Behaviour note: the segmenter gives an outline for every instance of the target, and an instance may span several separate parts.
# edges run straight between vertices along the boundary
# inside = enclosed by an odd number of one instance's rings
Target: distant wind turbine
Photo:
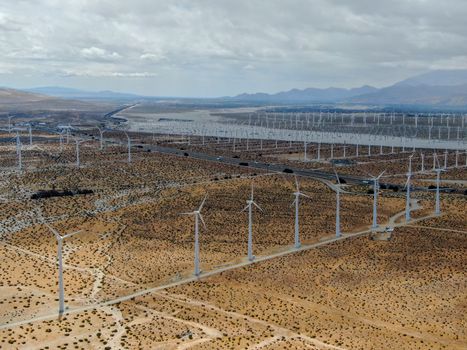
[[[440,167],[437,157],[436,159],[437,164],[438,162],[438,167],[434,170],[436,173],[436,187],[435,206],[435,215],[439,215],[441,214],[440,205],[440,173],[446,171]]]
[[[80,165],[80,144],[84,142],[84,140],[81,140],[75,139],[76,145],[76,165],[79,169]]]
[[[19,134],[17,131],[16,136],[16,149],[18,161],[18,168],[21,173],[22,170],[22,146]]]
[[[131,139],[127,132],[126,131],[124,132],[127,138],[128,155],[128,163],[131,163]]]
[[[31,146],[33,145],[32,132],[32,126],[29,122],[28,126],[29,140],[29,145]]]
[[[103,138],[104,130],[97,126],[95,127],[98,129],[100,138],[100,150],[103,150]]]

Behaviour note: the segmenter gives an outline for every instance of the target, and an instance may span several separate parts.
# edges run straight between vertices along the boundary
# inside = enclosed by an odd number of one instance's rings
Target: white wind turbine
[[[11,121],[13,117],[14,116],[8,116],[8,133],[11,134],[12,124],[11,126]]]
[[[44,223],[55,236],[57,240],[58,246],[57,257],[58,263],[59,281],[59,315],[63,314],[65,310],[64,290],[63,275],[63,260],[62,256],[63,244],[63,240],[81,232],[81,230],[61,236],[63,235],[58,234],[60,233],[47,223],[45,221]]]
[[[131,163],[131,139],[127,132],[126,131],[124,132],[127,138],[128,157],[128,163]]]
[[[28,126],[29,140],[29,145],[31,146],[33,145],[32,134],[32,126],[29,122]]]
[[[435,170],[437,176],[436,177],[436,188],[435,207],[435,215],[439,215],[441,214],[440,205],[440,176],[441,172],[444,172],[445,170],[441,168],[439,164],[438,159],[435,160],[438,162],[438,166]]]
[[[254,198],[253,185],[251,187],[251,194],[250,199],[246,201],[247,205],[242,211],[244,211],[248,208],[248,216],[249,220],[248,229],[248,259],[249,261],[253,261],[255,257],[253,254],[252,245],[252,214],[253,206],[255,206],[261,211],[263,211],[259,206],[258,204],[254,202]]]
[[[372,229],[376,229],[378,227],[377,218],[377,208],[378,198],[379,184],[379,180],[385,172],[387,170],[384,170],[379,176],[375,177],[373,175],[369,174],[371,176],[371,180],[373,181],[374,192],[373,201],[373,218]]]
[[[59,133],[59,138],[60,152],[64,151],[63,150],[63,131]]]
[[[296,249],[300,248],[301,244],[299,234],[299,200],[300,196],[307,197],[305,198],[310,198],[309,196],[304,194],[300,192],[298,180],[296,176],[295,175],[296,192],[294,192],[295,198],[293,204],[295,204],[295,226],[294,241],[294,245]]]
[[[100,150],[103,150],[103,138],[104,130],[97,126],[95,127],[98,129],[100,138]]]
[[[80,165],[80,147],[79,149],[80,144],[84,142],[84,140],[81,140],[75,139],[76,145],[76,165],[79,169]]]
[[[410,211],[410,182],[412,174],[412,163],[413,153],[409,158],[409,164],[407,176],[407,181],[405,185],[406,189],[406,200],[405,217],[407,223],[411,220]]]
[[[18,161],[18,169],[21,173],[22,169],[22,146],[19,134],[17,131],[16,136],[16,150]]]
[[[207,196],[208,195],[206,195],[198,209],[192,212],[184,213],[181,214],[184,215],[193,215],[195,218],[195,233],[194,254],[194,273],[195,277],[200,275],[199,259],[199,221],[201,220],[202,224],[206,229],[206,227],[205,223],[201,214],[201,211],[205,203]]]

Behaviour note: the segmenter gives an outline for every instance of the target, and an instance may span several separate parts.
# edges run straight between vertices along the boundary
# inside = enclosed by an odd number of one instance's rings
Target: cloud
[[[79,70],[75,71],[71,70],[66,70],[59,73],[64,77],[91,77],[95,78],[104,77],[108,77],[131,78],[143,78],[156,77],[158,73],[144,72],[121,72],[105,71],[97,72],[93,70]]]
[[[0,14],[0,67],[7,67],[12,74],[2,83],[41,85],[45,77],[50,80],[67,77],[71,86],[75,81],[94,89],[110,89],[111,79],[119,79],[118,89],[141,89],[143,93],[161,95],[230,95],[246,91],[262,91],[271,92],[292,88],[339,86],[349,87],[366,84],[382,86],[435,67],[445,69],[463,67],[463,58],[467,56],[467,2],[463,0],[397,0],[386,2],[367,0],[270,0],[266,1],[190,0],[97,0],[89,1],[24,0],[4,2]],[[147,80],[146,84],[134,85],[135,80]]]
[[[84,58],[88,60],[95,61],[114,61],[120,59],[121,57],[118,53],[114,52],[110,52],[101,48],[94,47],[84,48],[80,50],[80,55]]]
[[[13,19],[8,15],[5,13],[0,12],[0,31],[6,32],[9,31],[19,31],[21,27],[21,23],[18,22]]]
[[[166,56],[162,54],[158,53],[143,53],[140,57],[141,60],[145,60],[146,61],[155,63],[164,61],[165,59],[166,61]]]

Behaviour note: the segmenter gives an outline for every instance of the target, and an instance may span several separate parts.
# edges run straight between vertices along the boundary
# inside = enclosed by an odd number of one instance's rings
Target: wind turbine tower
[[[80,147],[79,149],[80,143],[84,142],[81,140],[76,139],[75,141],[76,143],[76,165],[79,169],[80,165]]]
[[[406,200],[405,217],[407,223],[411,220],[410,209],[410,182],[412,174],[412,163],[413,153],[409,158],[409,166],[407,175],[406,190]]]
[[[338,187],[336,190],[336,222],[335,233],[337,238],[342,236],[340,235],[342,235],[340,227],[340,191],[341,193],[340,185],[341,185],[339,177],[335,169],[334,170],[338,186]]]
[[[103,136],[104,130],[98,127],[97,128],[99,132],[100,138],[100,150],[103,150]]]
[[[16,149],[18,160],[18,168],[21,173],[22,170],[22,146],[19,134],[18,132],[16,135]]]
[[[295,198],[294,202],[295,206],[295,224],[294,243],[294,247],[297,249],[301,247],[301,244],[299,234],[299,202],[300,196],[307,197],[305,198],[310,198],[310,197],[300,192],[298,180],[296,176],[295,175],[296,191],[295,193],[294,191]]]
[[[377,217],[377,206],[378,200],[379,184],[379,180],[385,172],[384,170],[380,175],[376,177],[372,176],[374,190],[373,203],[373,218],[372,229],[374,229],[378,228]]]
[[[33,145],[32,136],[32,128],[31,124],[28,124],[29,138],[29,145],[31,146]]]
[[[441,214],[440,205],[440,173],[444,171],[444,170],[439,167],[436,170],[435,168],[436,176],[436,190],[435,209],[435,215],[439,215]]]
[[[192,212],[188,213],[182,213],[182,215],[193,215],[195,218],[195,232],[194,255],[194,275],[198,277],[200,275],[199,252],[199,222],[200,220],[205,228],[207,228],[206,227],[205,223],[201,214],[201,211],[205,203],[207,196],[205,196],[201,204],[198,209]]]
[[[125,132],[125,134],[127,138],[128,155],[128,163],[131,163],[131,139],[127,132]]]

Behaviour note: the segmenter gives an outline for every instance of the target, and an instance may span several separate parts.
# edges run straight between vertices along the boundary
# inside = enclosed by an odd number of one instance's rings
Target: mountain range
[[[89,100],[131,100],[140,99],[146,97],[135,94],[114,92],[109,90],[103,91],[98,91],[96,92],[64,87],[49,86],[45,87],[40,87],[23,90],[28,92],[51,96],[68,99]]]
[[[260,104],[286,104],[333,103],[373,105],[382,106],[410,106],[447,107],[467,109],[467,70],[436,70],[409,78],[384,88],[377,88],[370,86],[348,89],[334,87],[323,89],[316,88],[296,89],[272,94],[262,93],[242,94],[232,97],[225,97],[213,100]],[[0,88],[0,104],[6,104],[26,102],[30,103],[35,101],[48,102],[60,100],[95,101],[105,101],[122,102],[157,99],[156,97],[143,96],[129,93],[122,93],[110,91],[101,91],[95,92],[63,87],[40,87],[31,89],[19,90]]]
[[[240,101],[260,102],[269,103],[311,103],[315,102],[332,103],[348,103],[374,105],[408,105],[458,107],[467,107],[467,70],[436,70],[403,80],[391,86],[379,89],[371,86],[366,86],[351,89],[335,88],[320,89],[310,88],[302,90],[294,89],[274,94],[257,93],[251,94],[241,94],[231,98]]]

